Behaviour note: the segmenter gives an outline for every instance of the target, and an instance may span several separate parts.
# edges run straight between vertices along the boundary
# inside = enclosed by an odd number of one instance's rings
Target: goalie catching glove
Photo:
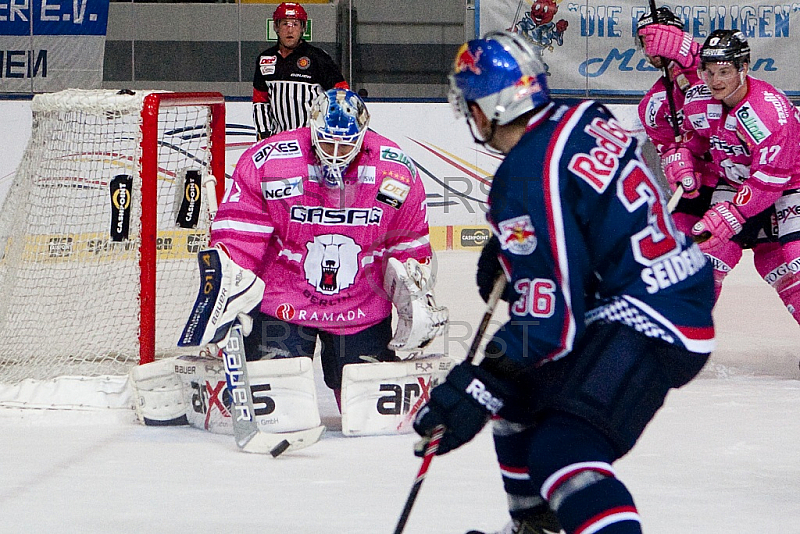
[[[384,278],[384,290],[397,308],[398,322],[394,336],[388,346],[391,350],[412,351],[425,347],[436,337],[443,333],[448,323],[449,313],[447,308],[436,305],[433,293],[435,278],[431,273],[430,266],[423,265],[411,257],[404,262],[390,256]]]
[[[249,315],[261,302],[266,284],[251,271],[236,264],[222,248],[212,248],[198,252],[201,284],[198,295],[189,319],[178,342],[178,346],[202,346],[212,342],[224,347],[231,328],[237,318],[242,326],[242,331],[246,336],[252,328],[252,320]]]

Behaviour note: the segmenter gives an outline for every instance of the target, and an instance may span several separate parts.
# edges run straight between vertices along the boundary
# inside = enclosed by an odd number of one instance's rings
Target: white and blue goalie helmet
[[[317,156],[321,164],[323,177],[326,184],[343,188],[344,184],[342,177],[349,165],[359,154],[369,123],[369,114],[363,101],[355,92],[343,89],[331,89],[318,96],[312,104],[310,114],[311,140]]]

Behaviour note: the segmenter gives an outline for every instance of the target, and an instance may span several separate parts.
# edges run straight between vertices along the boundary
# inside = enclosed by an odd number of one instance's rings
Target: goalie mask
[[[449,77],[450,82],[449,101],[458,117],[466,117],[473,137],[476,142],[483,144],[492,139],[495,125],[505,125],[527,112],[551,102],[546,80],[546,70],[537,53],[523,37],[513,32],[501,31],[487,33],[483,38],[470,41],[461,46],[456,56],[452,73]],[[488,138],[482,139],[476,135],[476,129],[468,103],[476,103],[492,123],[492,133]]]
[[[343,89],[331,89],[319,95],[311,106],[310,117],[311,140],[317,156],[321,164],[324,182],[330,186],[344,187],[343,176],[350,164],[359,154],[369,122],[369,114],[363,101],[355,92]]]

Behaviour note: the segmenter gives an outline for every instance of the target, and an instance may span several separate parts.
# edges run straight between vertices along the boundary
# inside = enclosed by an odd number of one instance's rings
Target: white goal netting
[[[176,355],[176,343],[193,303],[198,288],[196,252],[206,245],[209,222],[207,194],[202,185],[211,174],[212,148],[212,125],[223,129],[221,145],[214,147],[214,158],[224,157],[224,120],[212,122],[212,109],[219,111],[219,100],[210,99],[218,105],[204,104],[202,94],[159,93],[69,90],[35,97],[32,102],[32,136],[0,213],[0,381],[9,385],[27,379],[43,380],[66,375],[93,376],[123,374],[140,361],[143,342],[153,357]],[[148,276],[155,276],[155,292],[148,290]],[[150,324],[154,324],[154,348],[148,340]],[[147,310],[154,301],[156,313]]]

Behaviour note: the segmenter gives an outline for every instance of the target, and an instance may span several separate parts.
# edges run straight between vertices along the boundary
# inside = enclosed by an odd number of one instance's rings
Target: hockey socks
[[[604,478],[566,496],[557,509],[557,515],[565,532],[569,534],[642,534],[639,516],[631,496],[624,484],[615,478]]]

